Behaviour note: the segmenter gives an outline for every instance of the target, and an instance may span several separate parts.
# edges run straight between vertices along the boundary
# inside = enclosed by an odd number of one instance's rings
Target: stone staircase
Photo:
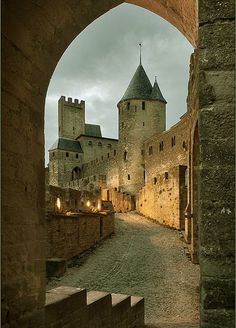
[[[71,287],[60,286],[46,292],[45,319],[45,327],[48,328],[126,328],[139,328],[144,327],[144,298],[137,296],[131,296],[120,294],[112,294],[104,292],[94,291],[87,292],[86,289]]]

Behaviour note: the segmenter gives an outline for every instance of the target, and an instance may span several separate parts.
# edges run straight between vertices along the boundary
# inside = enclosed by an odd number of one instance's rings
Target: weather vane
[[[141,51],[142,43],[141,42],[139,43],[140,49],[140,66],[141,64]]]

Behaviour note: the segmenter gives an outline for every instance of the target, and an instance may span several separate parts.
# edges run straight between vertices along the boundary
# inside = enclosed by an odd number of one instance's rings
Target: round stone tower
[[[162,95],[156,79],[156,77],[153,87],[140,61],[140,63],[124,95],[118,104],[119,116],[119,140],[118,144],[119,164],[119,186],[121,191],[130,193],[135,196],[138,191],[144,184],[145,179],[144,156],[143,142],[148,138],[165,130],[166,126],[166,101]]]

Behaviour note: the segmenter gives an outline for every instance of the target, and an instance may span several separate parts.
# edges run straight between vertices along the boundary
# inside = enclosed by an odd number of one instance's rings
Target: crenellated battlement
[[[83,100],[79,101],[79,100],[75,98],[74,100],[70,97],[66,98],[65,96],[61,96],[58,102],[60,104],[72,106],[80,108],[83,107],[84,109],[85,105],[85,101]]]

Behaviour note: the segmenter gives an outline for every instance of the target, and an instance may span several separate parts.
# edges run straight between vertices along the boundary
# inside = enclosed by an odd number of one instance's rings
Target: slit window
[[[165,180],[168,180],[168,172],[165,172]]]
[[[127,159],[127,151],[125,151],[124,154],[124,161],[128,160]]]
[[[128,174],[128,180],[130,180],[130,174]]]
[[[130,107],[130,102],[128,102],[127,104],[127,108],[129,111]]]
[[[153,153],[153,147],[151,145],[149,148],[149,155],[152,155]]]
[[[69,153],[67,151],[66,153],[66,157],[69,157]]]
[[[114,156],[116,156],[116,150],[114,150]]]
[[[79,157],[77,153],[76,156],[77,159]]]
[[[156,185],[157,183],[157,177],[154,177],[153,180],[153,184]]]
[[[142,110],[145,110],[145,101],[143,101],[142,104]]]
[[[143,122],[143,126],[145,126],[145,122]]]

